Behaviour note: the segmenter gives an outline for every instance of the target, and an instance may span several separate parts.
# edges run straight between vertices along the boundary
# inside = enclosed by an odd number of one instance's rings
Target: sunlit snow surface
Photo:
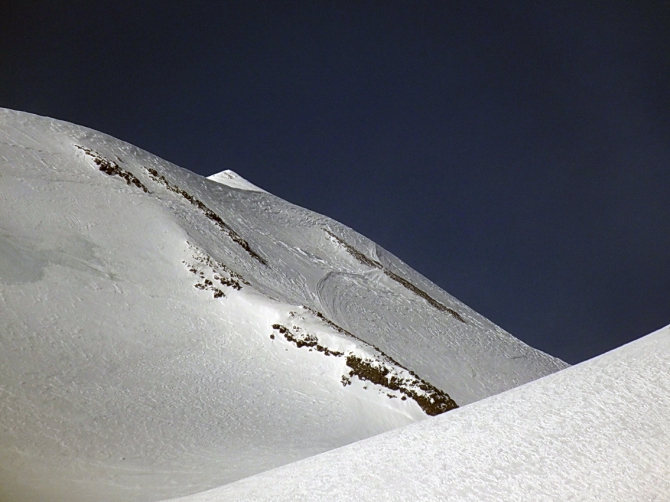
[[[236,173],[230,170],[225,170],[207,177],[207,179],[235,188],[238,188],[246,190],[263,192],[267,193],[262,189],[251,183],[240,176]]]
[[[208,180],[107,135],[59,121],[0,109],[0,501],[150,501],[196,493],[415,422],[447,409],[480,400],[564,368],[564,363],[525,345],[461,303],[366,238],[335,221],[286,202],[225,171]]]
[[[412,500],[499,501],[670,501],[670,328],[666,327],[644,338],[587,362],[439,417],[399,429],[201,494],[183,498],[178,502],[219,502],[237,500],[272,501],[408,501]]]

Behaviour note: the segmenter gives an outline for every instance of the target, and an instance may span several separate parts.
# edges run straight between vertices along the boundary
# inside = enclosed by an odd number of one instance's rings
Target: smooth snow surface
[[[360,440],[490,396],[564,368],[566,364],[524,344],[461,303],[366,238],[331,219],[290,204],[231,175],[208,180],[107,135],[56,120],[0,109],[0,501],[151,501],[192,494]]]
[[[670,501],[670,328],[666,328],[599,357],[542,379],[438,417],[402,428],[204,493],[180,499],[174,502],[273,501],[407,501],[411,500],[504,501]]]

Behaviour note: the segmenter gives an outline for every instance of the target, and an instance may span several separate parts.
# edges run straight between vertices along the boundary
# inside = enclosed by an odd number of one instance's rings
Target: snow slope
[[[659,501],[670,501],[670,326],[646,337],[579,365],[447,414],[399,429],[207,492],[173,502],[213,502],[238,500],[273,501],[375,501],[379,500],[538,501],[544,500]]]
[[[156,500],[198,492],[402,426],[487,397],[566,367],[563,362],[530,348],[461,303],[366,238],[339,223],[279,199],[228,173],[208,180],[107,135],[63,122],[0,108],[0,501]]]

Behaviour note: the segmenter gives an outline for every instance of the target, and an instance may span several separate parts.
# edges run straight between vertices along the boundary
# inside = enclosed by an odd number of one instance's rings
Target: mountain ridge
[[[55,120],[0,108],[0,293],[4,315],[0,327],[1,415],[6,418],[0,430],[0,481],[22,471],[22,479],[0,484],[0,497],[34,501],[47,492],[52,500],[88,500],[99,491],[105,500],[156,500],[200,491],[465,405],[566,367],[565,363],[525,345],[418,274],[400,260],[350,228],[267,193],[206,179],[102,133]]]

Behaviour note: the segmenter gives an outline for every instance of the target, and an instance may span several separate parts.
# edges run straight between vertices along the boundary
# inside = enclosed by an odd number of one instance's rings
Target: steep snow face
[[[512,388],[565,367],[561,361],[528,347],[458,301],[369,240],[337,222],[281,200],[232,175],[211,181],[101,133],[55,120],[0,109],[0,418],[0,500],[154,500],[194,493],[417,421]]]
[[[237,500],[274,501],[366,501],[391,500],[520,501],[554,500],[607,501],[670,501],[670,326],[653,334],[590,361],[442,416],[415,424],[222,487],[173,502],[213,502]]]

